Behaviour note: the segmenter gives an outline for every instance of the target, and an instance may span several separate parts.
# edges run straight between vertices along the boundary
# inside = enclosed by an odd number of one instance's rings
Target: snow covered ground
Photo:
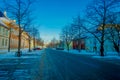
[[[39,69],[40,65],[40,58],[42,53],[44,53],[44,50],[38,50],[30,52],[28,52],[28,49],[24,49],[26,50],[22,50],[22,54],[21,57],[17,57],[16,58],[15,53],[17,50],[16,51],[12,51],[8,53],[8,52],[0,54],[0,80],[31,80],[35,79],[38,74],[39,74],[40,68]]]
[[[0,52],[6,52],[4,54],[0,54],[0,59],[13,58],[34,58],[39,57],[37,55],[41,55],[41,53],[45,50],[38,50],[30,52],[28,52],[28,49],[23,49],[21,50],[22,52],[22,56],[20,57],[15,56],[17,50],[12,50],[11,52],[7,52],[7,50],[1,50]],[[26,56],[28,55],[35,55],[37,56]]]
[[[0,52],[1,54],[8,53],[8,50],[0,50]],[[19,49],[12,49],[9,51],[14,52],[15,52]],[[21,49],[21,51],[25,51],[24,52],[28,50],[27,48],[25,49]]]
[[[93,57],[91,58],[96,58],[101,59],[99,58],[104,59],[119,59],[120,61],[120,55],[119,57],[117,52],[106,52],[104,57],[102,57],[98,54],[100,53],[90,52],[89,52],[85,50],[81,50],[80,52],[77,50],[70,50],[69,53],[76,54],[87,55],[91,55]],[[63,51],[68,52],[67,50],[63,50]]]
[[[119,59],[120,61],[120,57],[117,52],[107,52],[104,57],[100,56],[95,55],[97,56],[93,56],[93,58],[106,59]]]

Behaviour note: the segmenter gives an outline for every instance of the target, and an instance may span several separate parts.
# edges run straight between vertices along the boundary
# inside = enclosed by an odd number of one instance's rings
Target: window
[[[5,32],[5,28],[3,28],[2,34],[4,35]]]
[[[4,46],[4,37],[2,40],[2,46]]]
[[[8,36],[8,30],[6,28],[6,36]]]
[[[5,45],[6,46],[7,46],[8,40],[6,38]]]

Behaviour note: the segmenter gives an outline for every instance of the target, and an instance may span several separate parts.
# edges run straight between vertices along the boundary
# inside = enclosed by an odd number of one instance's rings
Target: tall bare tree
[[[29,52],[31,52],[31,41],[33,37],[34,30],[33,29],[34,19],[35,21],[34,15],[32,15],[32,12],[30,12],[27,17],[27,21],[29,22],[27,26],[26,26],[24,30],[28,33],[28,38],[29,48]]]
[[[104,56],[104,49],[105,35],[106,31],[105,33],[105,27],[107,23],[108,25],[108,20],[111,15],[111,12],[114,11],[114,10],[117,6],[120,1],[120,0],[93,0],[93,1],[87,8],[87,20],[91,26],[95,26],[92,28],[97,29],[100,27],[99,34],[99,36],[95,35],[97,34],[92,33],[97,39],[99,41],[100,45],[100,55],[103,56]]]
[[[81,47],[81,40],[85,31],[83,25],[83,19],[79,16],[77,16],[77,17],[73,19],[72,28],[73,26],[74,31],[76,36],[75,36],[78,40],[78,49],[80,53]]]
[[[36,43],[37,41],[35,40],[40,39],[40,34],[37,28],[35,27],[33,27],[32,30],[32,35],[33,39],[34,49],[37,45]]]
[[[116,51],[116,53],[117,51],[120,56],[119,52],[120,54],[120,48],[119,50],[120,42],[120,11],[118,12],[112,13],[114,14],[109,17],[109,22],[110,22],[107,26],[106,24],[108,34],[109,34],[107,37],[107,39],[113,43],[113,47],[114,47]]]
[[[18,43],[18,47],[17,56],[20,57],[21,55],[21,50],[20,52],[21,48],[21,35],[25,28],[28,24],[29,23],[27,19],[27,16],[30,12],[31,7],[33,3],[33,0],[11,0],[7,1],[9,0],[4,0],[5,7],[7,11],[11,17],[12,19],[13,17],[16,21],[18,25],[19,29],[19,32],[18,39],[19,37],[18,41],[19,39]]]
[[[60,35],[63,40],[65,43],[67,47],[68,52],[70,48],[70,45],[74,37],[74,33],[75,35],[73,27],[70,25],[66,26],[62,29],[61,35]]]

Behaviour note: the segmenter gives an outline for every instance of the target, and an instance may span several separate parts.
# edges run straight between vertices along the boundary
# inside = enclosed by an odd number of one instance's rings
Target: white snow
[[[108,59],[120,59],[120,55],[119,57],[117,52],[106,52],[104,57],[102,57],[98,54],[100,53],[90,52],[89,52],[85,50],[81,50],[80,52],[77,50],[70,50],[69,53],[76,54],[87,55],[85,56],[90,55],[93,57],[91,58],[97,58],[101,59],[99,58],[103,59],[101,58]],[[68,52],[66,49],[62,51],[67,52]]]
[[[97,58],[101,59],[99,58],[104,59],[120,59],[120,57],[117,52],[107,52],[106,51],[105,56],[101,57],[103,56],[97,56],[99,55],[93,56],[93,58]]]
[[[41,55],[41,53],[43,53],[44,50],[36,50],[36,51],[28,52],[28,49],[22,49],[22,56],[20,57],[15,56],[15,54],[17,50],[13,50],[11,52],[7,52],[7,50],[2,50],[0,52],[5,52],[6,53],[0,54],[0,59],[4,59],[7,58],[7,59],[10,58],[11,59],[11,58],[37,58],[38,57],[38,55]],[[29,55],[30,54],[32,55],[32,54],[35,54],[35,56],[27,56],[27,53]],[[25,54],[26,54],[26,55]],[[25,56],[24,56],[25,55]]]

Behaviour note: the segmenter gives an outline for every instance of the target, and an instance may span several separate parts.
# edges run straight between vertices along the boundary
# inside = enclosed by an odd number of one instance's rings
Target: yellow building
[[[10,49],[17,49],[18,47],[19,36],[18,38],[19,35],[19,26],[17,25],[15,20],[12,20],[7,17],[6,12],[4,12],[4,15],[1,11],[0,13],[0,51],[2,49],[6,49],[7,50],[9,46],[9,40],[10,42]],[[21,49],[29,48],[29,34],[27,32],[23,31],[21,35]],[[30,39],[31,43],[31,50],[34,46],[34,40],[31,36],[31,41]],[[36,47],[37,45],[38,47],[37,43],[37,40],[35,40]]]
[[[0,14],[1,15],[0,18],[0,23],[1,21],[0,26],[0,48],[3,49],[1,48],[7,49],[8,48],[9,40],[10,38],[10,48],[13,49],[17,49],[18,47],[18,40],[19,42],[18,38],[19,32],[19,28],[15,21],[16,20],[12,20],[10,19],[6,16],[6,12],[3,14],[1,11]],[[28,34],[25,32],[23,32],[21,36],[21,48],[28,48],[29,47],[28,40]]]
[[[9,48],[8,47],[8,42],[9,34],[9,30],[7,26],[3,23],[2,22],[1,20],[0,23],[0,49],[3,49],[1,50]]]
[[[21,36],[21,48],[24,48],[22,49],[27,48],[29,47],[29,38],[27,33],[25,32],[23,32]]]

